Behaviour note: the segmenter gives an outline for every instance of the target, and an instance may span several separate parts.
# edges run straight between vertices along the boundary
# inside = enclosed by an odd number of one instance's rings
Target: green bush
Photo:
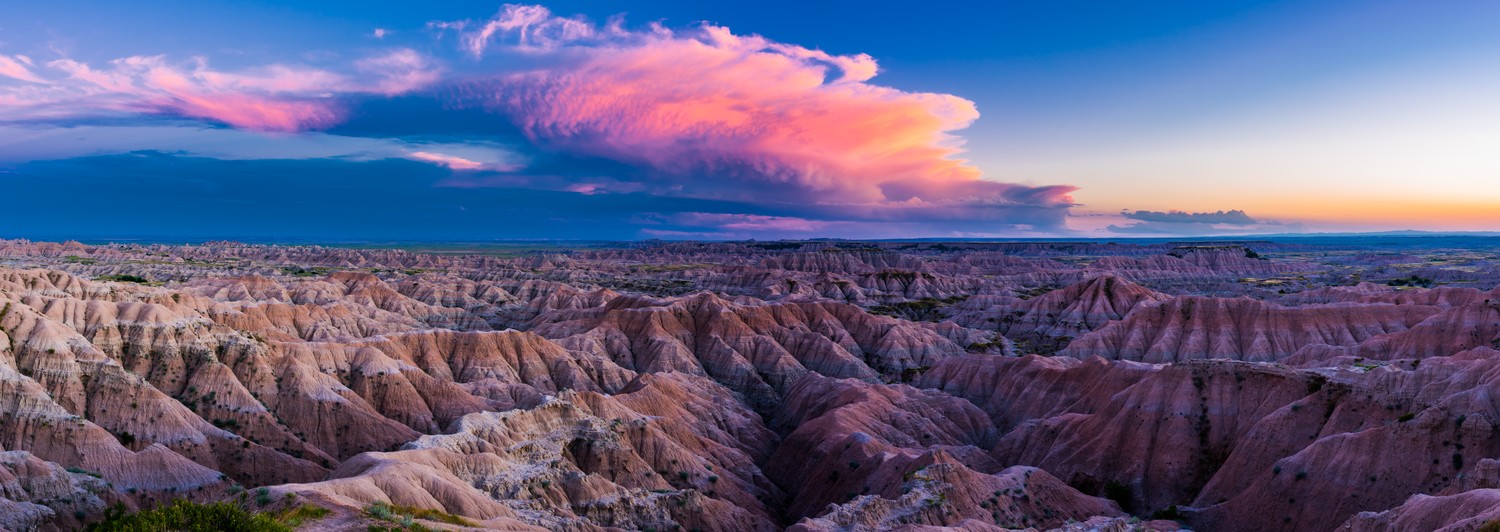
[[[1387,285],[1399,287],[1406,286],[1430,288],[1436,284],[1434,280],[1429,278],[1425,278],[1417,275],[1412,275],[1406,278],[1395,279],[1387,282]]]
[[[141,276],[126,274],[118,274],[114,275],[107,275],[99,277],[98,280],[103,281],[107,281],[124,282],[142,284],[149,284],[150,280]]]
[[[99,473],[76,467],[69,467],[65,470],[71,473],[88,475],[97,478],[104,478]]]
[[[290,532],[292,528],[280,523],[266,515],[252,512],[238,505],[226,502],[202,504],[179,499],[165,506],[128,515],[125,506],[118,504],[107,510],[102,521],[89,526],[86,530],[101,532],[153,532],[160,531],[199,532]]]
[[[371,517],[382,520],[393,520],[394,513],[390,505],[382,501],[375,501],[367,509],[367,514]]]
[[[325,508],[315,506],[308,504],[304,504],[299,506],[285,510],[277,514],[276,519],[280,522],[292,527],[298,527],[309,521],[320,519],[329,515],[331,511]]]
[[[415,522],[416,519],[421,519],[468,527],[474,527],[479,526],[466,519],[440,510],[419,508],[392,504],[381,501],[375,501],[366,508],[366,512],[369,517],[398,524],[401,527],[370,527],[371,530],[399,530],[403,529],[415,532],[428,531],[432,529]]]

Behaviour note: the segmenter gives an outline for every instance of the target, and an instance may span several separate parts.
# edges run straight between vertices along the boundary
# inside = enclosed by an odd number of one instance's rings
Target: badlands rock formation
[[[0,529],[72,530],[96,521],[111,504],[143,509],[176,498],[239,501],[255,511],[309,503],[333,512],[306,525],[323,531],[400,525],[370,508],[386,503],[431,528],[522,530],[1029,530],[1471,530],[1500,519],[1500,410],[1490,396],[1500,383],[1500,254],[1480,241],[1459,249],[1322,240],[1290,243],[875,243],[835,242],[649,243],[518,253],[480,246],[467,254],[211,243],[186,246],[0,241]]]

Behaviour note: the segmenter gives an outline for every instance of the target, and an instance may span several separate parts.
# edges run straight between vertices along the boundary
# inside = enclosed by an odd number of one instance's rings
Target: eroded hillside
[[[1331,530],[1467,529],[1489,521],[1500,486],[1500,409],[1490,397],[1500,379],[1500,269],[1494,255],[1423,248],[1393,255],[1367,249],[1263,242],[1202,244],[1006,243],[654,243],[552,253],[440,255],[401,251],[208,243],[192,246],[62,244],[0,240],[0,480],[0,528],[74,529],[99,518],[108,506],[149,507],[174,498],[239,501],[265,512],[306,504],[333,510],[309,526],[334,531],[390,523],[371,505],[387,503],[435,529],[578,530],[879,530],[928,525],[968,529]]]

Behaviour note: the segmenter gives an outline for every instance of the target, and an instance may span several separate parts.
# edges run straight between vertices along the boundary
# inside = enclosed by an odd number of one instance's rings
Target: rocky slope
[[[114,503],[143,508],[176,498],[319,505],[333,510],[320,530],[389,525],[370,506],[387,503],[432,528],[528,530],[884,530],[888,529],[1227,530],[1467,530],[1489,522],[1500,485],[1500,414],[1490,396],[1500,380],[1500,298],[1493,286],[1426,286],[1430,269],[1454,263],[1445,280],[1486,262],[1473,251],[1409,250],[1389,261],[1363,250],[1317,250],[1301,244],[911,243],[658,243],[510,255],[207,243],[191,246],[0,242],[0,480],[0,529],[76,529]]]

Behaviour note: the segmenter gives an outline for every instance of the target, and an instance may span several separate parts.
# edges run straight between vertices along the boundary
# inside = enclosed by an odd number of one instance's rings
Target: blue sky
[[[1183,235],[1398,229],[1479,230],[1500,228],[1500,113],[1500,4],[1480,2],[985,2],[940,4],[799,2],[713,3],[685,2],[547,2],[542,10],[483,2],[406,3],[330,2],[51,2],[8,6],[0,28],[0,186],[22,201],[0,214],[0,235],[96,238],[137,236],[346,239],[944,237]],[[1240,213],[1228,216],[1157,216],[1171,211]]]

